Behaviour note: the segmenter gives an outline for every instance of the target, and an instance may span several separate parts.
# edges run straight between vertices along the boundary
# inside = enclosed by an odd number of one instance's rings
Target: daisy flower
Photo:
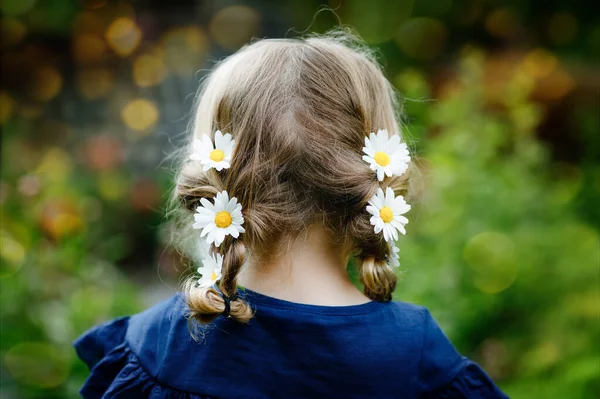
[[[377,192],[372,198],[366,208],[371,215],[370,222],[374,227],[375,234],[383,231],[384,238],[388,243],[397,240],[398,236],[397,232],[399,231],[403,234],[407,234],[404,226],[408,223],[408,219],[402,215],[410,210],[411,206],[407,204],[401,195],[396,197],[392,189],[389,186],[384,193],[380,187]]]
[[[215,142],[214,147],[209,135],[203,135],[202,140],[195,139],[193,143],[193,152],[190,156],[190,159],[200,161],[203,166],[204,171],[214,168],[218,171],[229,168],[235,143],[235,140],[232,139],[232,135],[228,133],[223,134],[219,129],[215,133]]]
[[[210,287],[219,280],[222,276],[222,272],[223,256],[217,253],[218,254],[212,254],[206,257],[202,262],[202,266],[197,269],[197,272],[202,276],[198,281],[198,286],[202,288]]]
[[[400,249],[396,246],[391,244],[390,249],[390,253],[388,261],[390,266],[393,267],[398,267],[400,266],[399,257],[399,253]]]
[[[193,225],[193,229],[202,229],[201,233],[201,237],[205,237],[209,244],[213,243],[218,248],[228,234],[238,239],[240,233],[244,233],[245,229],[241,225],[245,222],[241,212],[242,208],[235,197],[229,199],[229,195],[225,190],[217,194],[213,204],[205,198],[201,198],[201,206],[197,207],[194,217],[195,221]]]
[[[399,135],[392,135],[389,137],[387,130],[380,130],[376,133],[370,133],[369,137],[365,137],[365,146],[362,151],[366,154],[361,158],[370,164],[370,168],[376,172],[379,181],[383,181],[384,176],[400,176],[407,170],[410,158],[406,143],[401,143]]]

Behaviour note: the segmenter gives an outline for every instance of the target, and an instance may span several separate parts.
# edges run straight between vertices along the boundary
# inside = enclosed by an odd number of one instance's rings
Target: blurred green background
[[[600,28],[599,7],[592,2],[460,0],[209,1],[3,0],[0,6],[1,83],[0,88],[1,164],[0,187],[0,323],[0,398],[73,398],[89,372],[71,348],[72,339],[96,323],[140,310],[172,294],[188,263],[170,247],[170,223],[162,211],[174,176],[169,156],[184,142],[195,91],[212,62],[235,51],[253,37],[294,37],[306,30],[322,33],[339,23],[351,25],[379,53],[389,79],[404,97],[405,133],[420,166],[408,235],[400,240],[402,278],[394,298],[427,305],[459,349],[480,363],[512,398],[600,398],[600,193],[599,80]],[[325,6],[336,10],[316,13]]]

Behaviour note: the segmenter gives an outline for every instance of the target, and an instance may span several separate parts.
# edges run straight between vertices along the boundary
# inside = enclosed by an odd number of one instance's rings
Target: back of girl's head
[[[318,225],[330,233],[331,239],[342,247],[352,249],[360,267],[360,276],[366,295],[373,300],[389,301],[396,282],[394,270],[386,263],[391,249],[381,234],[375,234],[365,207],[380,186],[375,174],[362,159],[362,147],[370,132],[385,129],[392,134],[400,135],[399,125],[395,115],[396,104],[393,90],[370,53],[351,35],[344,32],[305,39],[262,40],[245,47],[219,64],[205,82],[200,95],[193,126],[194,139],[206,135],[213,137],[215,130],[231,133],[236,144],[230,167],[219,172],[214,169],[204,171],[198,163],[188,162],[181,167],[175,192],[183,207],[193,212],[202,197],[211,199],[223,189],[237,198],[243,209],[245,233],[237,239],[228,236],[221,246],[211,249],[224,255],[222,277],[216,285],[225,296],[236,292],[236,279],[248,255],[256,262],[271,259],[284,253],[287,246],[306,232],[309,226]],[[214,288],[198,288],[190,279],[184,289],[192,316],[201,322],[209,322],[222,313],[225,307],[223,298]],[[230,316],[244,323],[252,317],[252,309],[242,299],[231,302]],[[407,175],[386,178],[384,184],[399,194],[406,190]]]

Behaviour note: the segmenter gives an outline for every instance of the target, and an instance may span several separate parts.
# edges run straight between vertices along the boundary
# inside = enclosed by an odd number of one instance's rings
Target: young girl
[[[200,399],[261,398],[506,398],[479,366],[459,354],[424,307],[391,301],[396,282],[398,232],[404,234],[410,207],[404,200],[408,185],[410,157],[400,133],[393,90],[373,58],[346,34],[300,40],[262,40],[246,47],[219,64],[205,84],[199,99],[190,146],[177,181],[176,193],[181,206],[188,211],[185,223],[191,228],[185,234],[208,248],[198,272],[184,286],[183,292],[143,313],[113,321],[88,331],[74,343],[78,353],[92,371],[80,392],[84,398],[196,398]],[[351,257],[357,261],[363,293],[355,287],[345,269]]]

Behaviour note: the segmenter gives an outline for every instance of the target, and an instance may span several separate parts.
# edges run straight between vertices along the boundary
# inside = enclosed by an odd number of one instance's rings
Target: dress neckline
[[[389,304],[389,302],[370,301],[365,303],[353,305],[344,305],[332,306],[308,304],[293,302],[265,295],[241,286],[237,288],[240,296],[252,303],[272,308],[287,310],[291,310],[308,313],[328,315],[350,315],[370,313]]]

